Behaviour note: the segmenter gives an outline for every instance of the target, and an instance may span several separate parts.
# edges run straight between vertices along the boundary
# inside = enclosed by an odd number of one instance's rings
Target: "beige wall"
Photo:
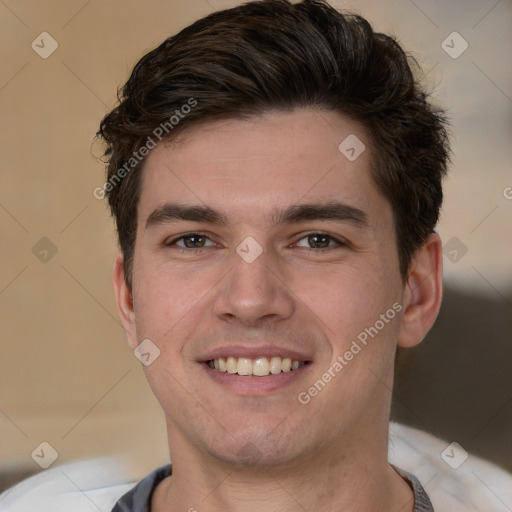
[[[116,87],[123,84],[135,61],[165,38],[197,18],[219,8],[240,3],[214,0],[118,1],[49,1],[7,0],[0,4],[0,118],[2,123],[0,209],[1,236],[0,299],[2,354],[0,361],[0,429],[2,441],[0,468],[15,464],[36,467],[29,454],[44,440],[56,448],[61,461],[103,453],[126,452],[140,462],[140,475],[167,459],[163,416],[146,383],[139,364],[128,349],[117,319],[110,282],[110,268],[116,248],[113,226],[108,219],[105,202],[93,198],[92,190],[103,183],[103,165],[91,156],[91,142],[101,117],[115,104]],[[508,295],[512,282],[512,199],[505,198],[505,189],[512,198],[511,151],[511,3],[482,1],[427,2],[366,0],[335,5],[361,10],[379,30],[392,32],[419,58],[440,102],[450,107],[454,126],[454,166],[446,187],[446,205],[439,231],[447,241],[456,236],[469,250],[457,264],[445,259],[447,277],[450,282],[496,297]],[[465,53],[453,60],[441,47],[441,42],[455,30],[470,43]],[[43,31],[50,33],[60,46],[51,56],[43,60],[30,46]],[[45,263],[38,260],[31,249],[44,236],[57,247],[57,253]]]

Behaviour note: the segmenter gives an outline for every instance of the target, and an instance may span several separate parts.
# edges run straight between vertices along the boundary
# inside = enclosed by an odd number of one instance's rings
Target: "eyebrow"
[[[325,220],[351,223],[359,227],[369,228],[369,217],[363,210],[338,201],[330,201],[325,203],[317,203],[293,205],[281,210],[275,210],[270,216],[271,223],[275,225],[296,223],[314,220]],[[223,213],[207,206],[195,205],[184,205],[176,203],[168,203],[152,211],[146,221],[146,228],[176,221],[189,221],[204,222],[222,226],[229,225],[228,217]]]

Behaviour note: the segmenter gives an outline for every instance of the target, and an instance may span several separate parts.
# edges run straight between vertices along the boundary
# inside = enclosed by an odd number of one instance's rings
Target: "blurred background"
[[[93,197],[93,190],[104,183],[104,165],[97,159],[102,147],[91,144],[101,118],[116,104],[116,93],[140,57],[186,25],[210,12],[242,3],[228,0],[44,0],[0,0],[0,115],[2,130],[0,142],[0,221],[1,231],[0,302],[1,332],[0,385],[0,491],[23,477],[42,470],[31,455],[50,443],[60,463],[103,454],[126,453],[141,477],[168,459],[164,417],[145,380],[141,366],[127,346],[117,316],[109,277],[116,248],[115,232],[104,201]],[[398,361],[393,418],[445,439],[512,471],[512,172],[512,84],[512,4],[511,0],[395,1],[330,1],[335,6],[360,12],[377,30],[392,34],[418,59],[436,102],[448,108],[453,125],[453,165],[445,186],[445,204],[439,229],[444,242],[445,298],[437,324],[419,348],[401,353]]]

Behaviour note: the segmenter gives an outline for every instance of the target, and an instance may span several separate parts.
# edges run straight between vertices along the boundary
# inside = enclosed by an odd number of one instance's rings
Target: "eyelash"
[[[192,232],[183,235],[163,244],[168,247],[173,247],[179,251],[185,253],[195,252],[200,253],[212,246],[196,248],[188,248],[177,246],[176,243],[184,239],[196,236],[203,237],[211,241],[209,237],[205,233],[197,232]],[[323,248],[316,248],[300,247],[303,249],[314,252],[325,251],[339,247],[347,246],[348,244],[327,233],[321,232],[311,232],[301,237],[294,245],[306,238],[317,235],[328,237],[329,242],[334,242],[336,245]]]

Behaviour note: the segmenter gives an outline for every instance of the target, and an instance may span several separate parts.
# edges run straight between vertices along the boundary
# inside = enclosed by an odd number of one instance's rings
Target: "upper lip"
[[[288,348],[280,347],[273,345],[248,346],[238,345],[230,345],[228,346],[222,346],[211,350],[199,357],[199,362],[205,362],[216,359],[230,357],[255,359],[259,357],[272,357],[276,356],[301,361],[311,361],[311,357],[303,353]]]

